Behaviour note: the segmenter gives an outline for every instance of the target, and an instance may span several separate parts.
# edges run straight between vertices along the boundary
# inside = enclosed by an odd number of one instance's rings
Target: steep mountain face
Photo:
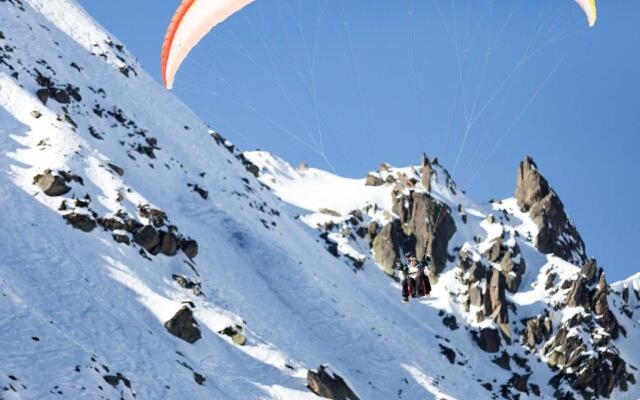
[[[294,170],[284,162],[266,153],[254,152],[245,154],[259,169],[259,179],[283,199],[308,211],[300,218],[335,245],[335,255],[354,258],[353,252],[361,238],[367,241],[378,264],[388,275],[398,277],[392,266],[397,255],[407,251],[421,256],[425,249],[435,258],[430,277],[445,294],[455,317],[445,317],[444,323],[459,328],[459,317],[479,349],[494,356],[490,359],[501,368],[514,372],[506,384],[491,386],[504,398],[515,398],[520,396],[561,398],[637,398],[636,380],[637,356],[625,349],[637,340],[637,306],[638,283],[634,279],[609,286],[604,272],[593,259],[588,259],[583,241],[558,196],[541,173],[531,157],[527,157],[517,169],[515,197],[483,205],[474,203],[461,192],[443,167],[423,156],[420,167],[394,168],[385,164],[362,181],[352,181],[352,189],[345,189],[341,179],[313,169]],[[338,191],[334,192],[319,190],[313,193],[314,202],[308,203],[297,193],[310,193],[308,187],[328,186],[332,179]],[[550,375],[541,386],[540,382],[542,364]],[[334,199],[341,192],[351,203]],[[390,198],[386,203],[378,200],[386,196]],[[440,299],[429,304],[437,308]]]
[[[184,399],[393,399],[594,398],[637,399],[640,287],[637,277],[608,286],[603,269],[587,257],[586,248],[557,195],[529,158],[520,167],[515,198],[478,205],[458,189],[444,167],[424,156],[420,166],[399,169],[386,164],[363,180],[346,179],[313,168],[295,169],[269,153],[242,153],[153,81],[124,47],[101,28],[73,0],[0,0],[0,216],[0,355],[0,399]],[[433,295],[402,306],[393,258],[406,251],[433,254]]]

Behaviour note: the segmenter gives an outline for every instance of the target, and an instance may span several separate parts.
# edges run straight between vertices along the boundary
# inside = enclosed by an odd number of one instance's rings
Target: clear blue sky
[[[587,243],[587,251],[607,268],[611,282],[640,271],[635,253],[639,224],[637,206],[640,184],[636,162],[640,128],[640,2],[633,0],[599,1],[599,22],[593,30],[587,29],[584,17],[572,0],[349,0],[259,0],[212,33],[194,52],[177,77],[175,93],[214,128],[245,149],[262,148],[295,163],[302,161],[349,176],[360,177],[383,161],[398,165],[416,164],[422,151],[439,158],[454,174],[456,181],[475,199],[503,198],[514,194],[516,165],[527,154],[531,154],[560,196]],[[80,0],[81,4],[132,51],[151,74],[159,79],[160,47],[167,24],[179,1],[125,0]]]

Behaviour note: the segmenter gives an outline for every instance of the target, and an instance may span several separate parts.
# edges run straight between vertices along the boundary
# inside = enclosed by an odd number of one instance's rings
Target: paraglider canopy
[[[175,76],[179,68],[190,52],[204,36],[216,26],[241,9],[254,1],[252,0],[183,0],[172,19],[166,34],[162,49],[162,71],[163,83],[167,89],[172,89]]]
[[[177,72],[191,50],[213,29],[228,18],[254,1],[255,0],[182,0],[168,28],[163,45],[161,62],[163,83],[167,89],[172,89]],[[595,25],[597,14],[595,0],[576,0],[587,16],[590,28]]]
[[[595,25],[597,17],[597,11],[596,4],[595,0],[576,0],[587,16],[589,25],[591,28]]]

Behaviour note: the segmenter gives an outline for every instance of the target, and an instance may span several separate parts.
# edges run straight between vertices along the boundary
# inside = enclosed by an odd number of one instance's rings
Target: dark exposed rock
[[[523,212],[528,212],[532,206],[536,204],[549,194],[551,190],[547,181],[539,172],[537,166],[531,157],[527,156],[520,164],[516,185],[516,196],[517,204]]]
[[[88,233],[92,231],[97,227],[96,223],[90,215],[77,213],[71,213],[63,216],[66,221],[75,228]]]
[[[447,250],[449,241],[456,231],[455,222],[451,216],[451,212],[448,206],[438,202],[426,193],[412,191],[407,195],[400,195],[394,197],[393,212],[400,217],[393,222],[391,228],[393,232],[385,238],[392,243],[395,250],[404,252],[409,251],[416,255],[419,259],[423,257],[425,251],[432,256],[432,272],[437,274],[444,270],[449,255]]]
[[[632,375],[627,373],[625,361],[621,358],[618,351],[610,345],[598,348],[598,352],[589,352],[587,346],[580,335],[573,332],[568,327],[562,326],[556,335],[543,349],[543,353],[548,359],[549,364],[560,369],[560,373],[555,376],[550,383],[556,387],[565,379],[573,389],[579,391],[585,398],[602,397],[608,397],[614,389],[619,388],[623,391],[633,379]]]
[[[447,347],[442,345],[439,345],[440,349],[440,353],[452,364],[455,364],[456,356],[456,355],[455,351],[450,348]]]
[[[378,176],[373,175],[369,174],[366,179],[365,184],[367,186],[381,186],[385,184],[384,180]]]
[[[495,321],[504,337],[510,342],[511,334],[509,323],[508,308],[505,292],[506,288],[506,282],[503,274],[499,271],[495,269],[491,271],[488,285],[487,292],[484,296],[484,311],[485,315],[490,316]]]
[[[593,309],[597,317],[598,322],[613,339],[617,339],[620,333],[620,327],[617,320],[609,308],[607,297],[608,297],[609,287],[606,281],[604,273],[601,273],[598,283],[597,288],[593,297]]]
[[[247,159],[245,155],[243,153],[239,153],[237,157],[241,162],[247,171],[253,175],[254,177],[258,178],[260,174],[260,168]]]
[[[52,92],[53,92],[51,97],[53,97],[58,103],[63,104],[68,104],[72,101],[69,95],[66,91],[53,89]]]
[[[552,253],[565,260],[576,264],[580,264],[586,261],[586,255],[584,243],[577,230],[566,214],[563,204],[555,192],[550,187],[547,181],[540,173],[535,163],[531,157],[527,157],[520,165],[517,176],[516,195],[517,202],[522,211],[530,212],[530,216],[539,229],[535,242],[538,249],[544,253]]]
[[[247,340],[246,336],[242,332],[242,327],[238,325],[234,327],[228,327],[217,333],[230,337],[235,344],[239,346],[243,346],[246,344]]]
[[[455,331],[455,330],[459,329],[459,325],[458,325],[456,317],[454,315],[450,315],[443,318],[443,324],[450,329]]]
[[[421,182],[426,191],[429,192],[431,191],[431,184],[433,173],[433,169],[429,160],[425,153],[424,153],[421,165],[422,166],[421,177]]]
[[[66,184],[68,182],[62,175],[54,174],[51,170],[47,170],[42,174],[36,175],[33,180],[33,184],[37,186],[48,196],[54,197],[63,195],[67,193],[71,190],[71,187]]]
[[[103,376],[103,378],[107,383],[115,388],[121,381],[127,388],[131,389],[131,384],[130,380],[120,373],[115,374],[117,375],[107,375]]]
[[[46,88],[41,88],[43,89],[39,89],[36,93],[37,98],[44,104],[42,105],[46,105],[50,96],[50,90]]]
[[[466,283],[471,284],[481,281],[486,275],[487,267],[480,261],[473,261],[467,271],[466,277],[467,277]]]
[[[504,257],[505,247],[501,238],[496,238],[492,243],[490,247],[484,254],[487,259],[492,262],[498,262]]]
[[[109,168],[117,174],[122,177],[124,174],[124,169],[112,163],[108,163]]]
[[[194,295],[199,296],[203,295],[202,294],[201,288],[201,284],[197,282],[194,282],[183,276],[177,275],[172,275],[173,280],[180,286],[183,288],[188,289],[193,291]]]
[[[307,386],[312,392],[321,397],[334,400],[359,400],[358,396],[347,385],[343,378],[336,374],[328,367],[323,365],[316,371],[309,370],[307,376]]]
[[[473,284],[475,285],[469,287],[469,303],[474,306],[479,307],[483,305],[483,301],[484,297],[483,296],[482,287],[476,284]]]
[[[334,217],[340,217],[343,216],[339,213],[333,210],[325,208],[320,208],[318,211],[322,214],[323,214]]]
[[[491,353],[497,353],[500,349],[501,343],[500,334],[498,330],[493,328],[482,328],[479,333],[479,334],[474,332],[474,339],[481,349],[486,352]]]
[[[168,256],[172,256],[176,255],[178,249],[179,243],[178,239],[173,233],[167,232],[159,232],[159,252],[163,254]]]
[[[547,278],[545,284],[545,290],[548,290],[554,287],[555,282],[558,277],[558,275],[554,272],[547,274]]]
[[[155,228],[159,228],[165,225],[168,218],[165,212],[161,210],[152,207],[148,205],[142,205],[139,209],[140,216],[149,220],[149,221]]]
[[[569,307],[584,307],[588,312],[591,308],[589,292],[589,288],[586,285],[584,280],[578,277],[572,284],[569,292],[567,296],[566,305]]]
[[[201,333],[197,323],[193,316],[191,309],[187,307],[183,307],[168,321],[164,325],[168,332],[177,337],[189,343],[194,343],[201,338]]]
[[[199,385],[203,385],[206,381],[206,377],[199,373],[194,371],[193,373],[194,379],[195,382]]]
[[[530,375],[522,375],[515,373],[514,373],[508,382],[508,385],[512,387],[520,392],[527,393],[529,393],[528,388],[528,381],[530,377]]]
[[[587,284],[591,284],[595,283],[596,279],[596,274],[598,269],[596,259],[592,259],[583,264],[581,268],[581,274],[586,280]]]
[[[513,293],[516,293],[522,281],[522,278],[526,270],[526,265],[523,257],[521,257],[519,248],[516,244],[516,246],[508,250],[504,255],[501,262],[501,268],[505,276],[506,289]]]
[[[523,344],[533,351],[536,349],[536,346],[549,339],[553,331],[552,320],[546,315],[540,315],[525,321],[525,329],[522,335]]]
[[[511,359],[509,355],[506,351],[503,351],[500,356],[493,359],[492,358],[492,362],[499,366],[503,369],[508,370],[510,371],[511,369],[510,363]]]
[[[131,244],[131,242],[129,236],[125,234],[113,233],[115,234],[112,234],[113,239],[118,243],[129,245]]]
[[[209,196],[209,192],[203,188],[196,184],[193,187],[193,191],[199,194],[202,199],[207,200]]]
[[[108,217],[106,218],[99,218],[98,220],[98,224],[104,228],[110,231],[122,230],[126,230],[126,224],[120,218],[112,217]]]
[[[150,225],[145,225],[136,231],[133,237],[135,243],[153,254],[155,252],[157,255],[156,249],[160,243],[160,237],[158,233],[154,227]]]
[[[398,226],[398,221],[394,221],[384,226],[374,238],[372,246],[373,252],[377,263],[381,265],[387,274],[393,274],[393,268],[396,255],[398,250],[395,247],[395,243],[398,243],[402,241],[401,230]]]
[[[184,239],[180,241],[180,248],[185,255],[191,259],[193,259],[197,256],[198,252],[198,245],[197,241],[190,239]]]

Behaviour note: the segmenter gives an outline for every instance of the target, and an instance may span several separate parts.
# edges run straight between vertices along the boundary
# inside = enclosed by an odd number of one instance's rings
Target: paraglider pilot
[[[430,282],[425,270],[429,268],[431,264],[431,259],[429,255],[425,254],[422,260],[418,261],[416,257],[410,253],[405,254],[406,264],[403,263],[396,258],[395,264],[394,268],[400,271],[403,277],[402,286],[402,301],[406,303],[409,301],[409,297],[415,298],[419,296],[427,297],[431,291],[431,287]]]

